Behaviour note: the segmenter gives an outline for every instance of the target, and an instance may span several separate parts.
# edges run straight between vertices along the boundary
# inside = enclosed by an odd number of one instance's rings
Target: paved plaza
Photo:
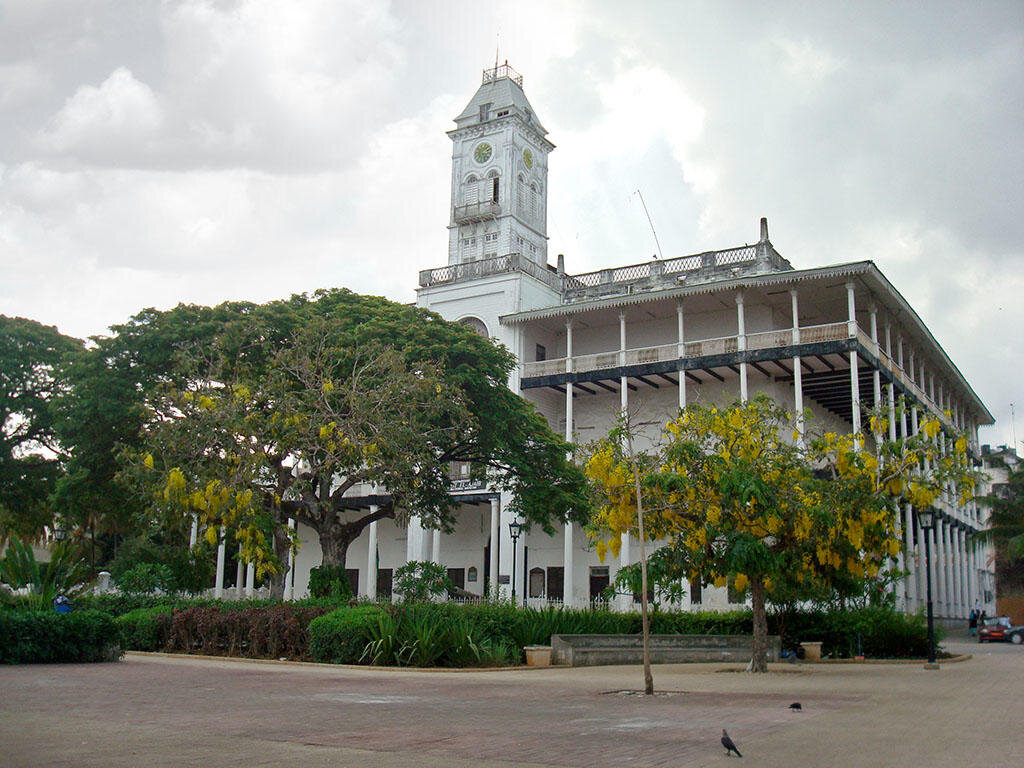
[[[928,672],[919,664],[858,664],[778,665],[767,675],[753,676],[726,664],[660,665],[654,668],[655,686],[666,694],[648,698],[614,692],[640,687],[642,671],[634,666],[485,672],[397,671],[133,655],[116,664],[0,667],[0,764],[3,768],[179,766],[364,766],[368,768],[506,766],[715,766],[732,764],[718,744],[722,727],[728,728],[747,766],[1007,766],[1024,764],[1024,647],[948,644],[975,657]],[[789,711],[792,701],[801,701],[803,712]]]

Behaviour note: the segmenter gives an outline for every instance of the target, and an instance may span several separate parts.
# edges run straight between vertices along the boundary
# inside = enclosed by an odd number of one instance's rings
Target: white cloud
[[[782,64],[783,71],[791,77],[797,80],[812,84],[819,82],[836,72],[842,65],[840,61],[829,52],[820,48],[807,39],[796,41],[784,38],[773,41],[784,56]]]
[[[42,149],[59,154],[78,153],[86,157],[96,152],[105,153],[115,148],[119,152],[131,154],[146,149],[161,127],[163,120],[163,110],[152,90],[134,77],[131,70],[120,66],[98,87],[89,85],[81,86],[41,132],[36,142]]]

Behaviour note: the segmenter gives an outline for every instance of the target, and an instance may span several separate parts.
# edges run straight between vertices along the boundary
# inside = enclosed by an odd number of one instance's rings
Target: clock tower
[[[451,203],[449,230],[449,264],[460,264],[514,254],[540,265],[547,264],[547,158],[554,145],[545,138],[547,132],[536,116],[522,89],[522,77],[506,64],[484,70],[481,85],[467,106],[455,120],[457,127],[448,133],[453,143]]]

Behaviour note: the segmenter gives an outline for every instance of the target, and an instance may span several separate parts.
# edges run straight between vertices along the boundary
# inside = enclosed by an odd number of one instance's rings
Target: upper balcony
[[[796,353],[814,357],[821,365],[817,370],[805,362],[804,391],[810,393],[821,387],[821,395],[833,396],[834,392],[849,387],[849,368],[842,369],[844,359],[855,350],[861,358],[863,366],[859,371],[861,398],[869,400],[871,370],[876,367],[886,379],[896,382],[897,388],[930,410],[947,429],[955,430],[955,426],[941,405],[923,388],[858,325],[852,335],[850,322],[844,321],[785,329],[711,338],[523,363],[521,367],[521,386],[526,389],[538,386],[551,386],[557,376],[558,385],[569,381],[606,379],[620,376],[645,381],[645,375],[666,373],[676,363],[680,371],[690,363],[694,370],[726,370],[747,361],[756,366],[770,360],[790,360]],[[792,381],[791,372],[781,379]],[[845,404],[838,411],[847,411]]]
[[[518,253],[509,253],[501,256],[445,266],[421,271],[419,275],[419,286],[426,287],[454,283],[502,274],[517,273],[527,274],[558,290],[561,285],[561,277],[554,272]]]
[[[478,222],[497,218],[502,212],[501,206],[498,202],[491,200],[488,200],[456,206],[454,210],[454,220],[456,224],[461,224]]]

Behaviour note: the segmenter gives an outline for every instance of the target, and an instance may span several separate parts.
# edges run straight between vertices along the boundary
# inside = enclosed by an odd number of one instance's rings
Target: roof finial
[[[766,243],[769,241],[768,230],[768,222],[766,217],[762,217],[760,220],[760,236],[759,243]]]

